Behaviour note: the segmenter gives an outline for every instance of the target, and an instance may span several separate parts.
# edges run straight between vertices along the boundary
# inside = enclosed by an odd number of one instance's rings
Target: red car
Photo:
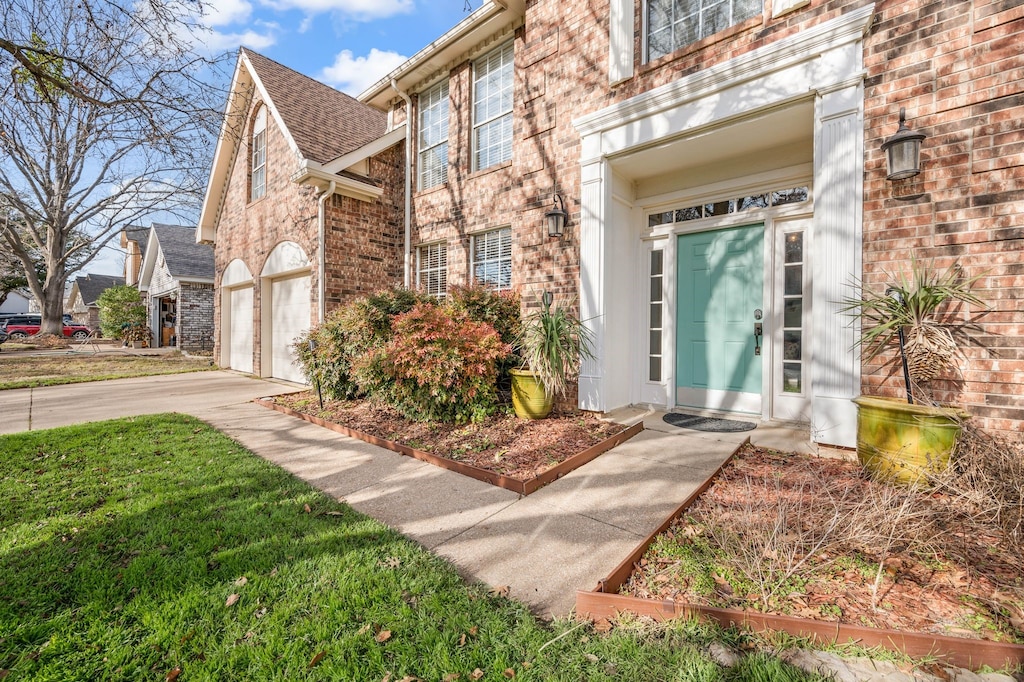
[[[4,324],[5,329],[11,340],[19,340],[38,333],[41,325],[41,317],[37,315],[17,315],[8,318]],[[80,340],[88,337],[92,331],[86,326],[65,321],[62,332],[64,336]]]

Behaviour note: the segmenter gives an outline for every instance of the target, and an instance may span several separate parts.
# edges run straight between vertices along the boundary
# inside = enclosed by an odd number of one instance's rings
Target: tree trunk
[[[64,280],[58,281],[49,278],[42,290],[41,309],[41,321],[40,334],[54,334],[59,336],[63,335],[64,291]]]

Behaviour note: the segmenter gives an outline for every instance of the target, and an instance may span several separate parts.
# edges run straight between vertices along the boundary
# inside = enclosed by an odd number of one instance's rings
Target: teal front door
[[[762,356],[759,350],[764,337],[755,336],[755,324],[764,324],[768,316],[763,314],[763,225],[749,226],[678,236],[676,367],[676,401],[679,406],[757,413],[761,412]]]

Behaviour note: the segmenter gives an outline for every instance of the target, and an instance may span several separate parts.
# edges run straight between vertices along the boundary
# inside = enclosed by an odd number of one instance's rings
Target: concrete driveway
[[[173,411],[203,417],[219,408],[245,403],[255,398],[297,391],[305,388],[288,382],[267,381],[228,371],[210,371],[123,379],[38,388],[0,391],[0,434],[43,429],[114,418]]]

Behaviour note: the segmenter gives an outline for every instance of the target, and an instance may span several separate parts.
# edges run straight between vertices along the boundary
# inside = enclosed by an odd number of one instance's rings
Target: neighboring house
[[[138,287],[143,258],[145,254],[151,227],[131,226],[121,231],[120,239],[120,247],[125,250],[124,276],[126,285]]]
[[[30,302],[32,299],[31,293],[26,289],[16,289],[8,292],[2,303],[0,303],[0,313],[20,313],[29,312],[30,308]]]
[[[122,233],[122,243],[127,243],[133,249],[141,247],[143,255],[136,271],[132,272],[133,250],[129,250],[126,262],[126,278],[132,279],[144,297],[153,334],[153,345],[157,347],[174,346],[186,352],[211,352],[213,347],[214,283],[214,256],[211,246],[195,243],[195,228],[154,223],[146,236],[141,236],[135,227]]]
[[[124,277],[106,275],[86,274],[75,279],[65,303],[65,311],[71,314],[74,322],[85,325],[94,330],[99,330],[99,309],[97,301],[103,291],[114,286],[121,286],[125,284]]]
[[[1024,267],[1024,19],[1019,4],[979,0],[690,0],[538,0],[486,0],[478,10],[354,100],[249,51],[241,51],[197,237],[215,243],[218,284],[217,352],[223,365],[274,377],[287,358],[267,355],[348,297],[382,285],[404,282],[443,297],[448,285],[473,282],[520,289],[528,306],[546,289],[577,306],[595,335],[596,359],[584,363],[578,389],[579,407],[600,412],[635,404],[743,413],[767,420],[805,423],[818,443],[855,445],[855,397],[863,390],[894,394],[900,389],[877,364],[863,364],[855,347],[859,330],[839,308],[857,280],[878,288],[917,259],[977,274],[992,312],[980,320],[991,355],[972,348],[970,366],[948,392],[990,430],[1016,432],[1024,426],[1024,312],[1018,302]],[[901,106],[914,130],[925,133],[920,176],[889,182],[880,143],[894,133]],[[563,204],[569,215],[564,236],[549,237],[544,214]]]

